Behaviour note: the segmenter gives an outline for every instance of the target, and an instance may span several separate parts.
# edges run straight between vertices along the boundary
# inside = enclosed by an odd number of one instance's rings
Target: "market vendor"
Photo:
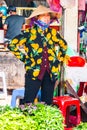
[[[56,13],[49,8],[42,6],[44,5],[39,5],[32,13],[28,19],[32,19],[33,17],[33,24],[31,28],[26,30],[24,33],[15,37],[8,46],[8,47],[13,54],[20,60],[25,63],[25,68],[26,72],[25,77],[25,87],[24,100],[23,98],[24,103],[33,103],[38,91],[40,88],[41,86],[41,101],[44,102],[49,105],[52,104],[52,100],[53,96],[54,88],[56,81],[58,80],[61,62],[63,62],[65,61],[67,57],[66,55],[67,47],[67,43],[55,29],[49,27],[51,18],[51,13]],[[57,45],[58,47],[58,55],[56,52],[55,46]],[[22,48],[22,49],[19,48],[23,47]],[[24,48],[24,52],[23,50]]]

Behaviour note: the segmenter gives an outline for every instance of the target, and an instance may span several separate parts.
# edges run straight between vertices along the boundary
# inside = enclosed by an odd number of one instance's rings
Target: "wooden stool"
[[[54,97],[53,100],[53,104],[57,106],[58,106],[62,113],[64,118],[64,125],[65,123],[66,127],[73,127],[71,126],[70,126],[70,122],[68,121],[70,121],[70,117],[74,118],[76,123],[76,124],[71,123],[76,126],[77,125],[79,124],[81,120],[80,111],[80,103],[78,99],[76,98],[75,98],[68,96],[56,96],[58,97]],[[76,116],[70,116],[70,108],[71,106],[75,106],[77,111],[76,114],[77,112]]]

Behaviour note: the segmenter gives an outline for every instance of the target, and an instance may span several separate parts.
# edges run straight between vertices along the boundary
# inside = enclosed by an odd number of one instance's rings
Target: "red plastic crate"
[[[73,130],[73,128],[64,128],[64,130]]]

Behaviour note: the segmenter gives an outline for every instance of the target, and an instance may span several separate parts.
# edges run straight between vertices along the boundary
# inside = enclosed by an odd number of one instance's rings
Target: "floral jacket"
[[[19,35],[14,38],[8,46],[8,47],[17,58],[21,60],[25,64],[25,68],[26,72],[27,72],[31,73],[32,77],[33,81],[34,80],[38,77],[40,70],[40,66],[42,62],[42,54],[44,46],[47,46],[48,56],[50,71],[50,76],[52,80],[56,80],[58,78],[58,74],[60,69],[60,64],[62,60],[63,62],[66,58],[67,43],[66,42],[59,34],[55,29],[48,28],[44,31],[36,25],[31,28],[26,30],[24,34],[23,35]],[[56,45],[58,48],[58,54],[56,51]]]

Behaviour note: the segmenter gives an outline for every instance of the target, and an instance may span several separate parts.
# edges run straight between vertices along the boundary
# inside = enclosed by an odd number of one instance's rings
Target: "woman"
[[[55,29],[51,29],[49,26],[50,22],[50,13],[53,13],[53,11],[48,8],[44,7],[45,6],[40,5],[33,11],[29,18],[29,19],[33,18],[35,19],[34,24],[30,29],[27,29],[23,35],[20,35],[14,38],[10,44],[9,43],[8,48],[12,51],[15,56],[23,62],[24,62],[25,66],[26,73],[25,76],[25,86],[24,103],[28,103],[32,102],[33,103],[39,89],[41,88],[41,101],[44,102],[49,105],[52,104],[52,100],[53,96],[55,82],[58,80],[59,75],[59,71],[61,62],[63,62],[66,57],[67,44],[65,40],[61,37]],[[58,45],[58,48],[59,50],[57,55],[56,52],[55,46]],[[23,53],[20,48],[22,46],[24,49]]]

